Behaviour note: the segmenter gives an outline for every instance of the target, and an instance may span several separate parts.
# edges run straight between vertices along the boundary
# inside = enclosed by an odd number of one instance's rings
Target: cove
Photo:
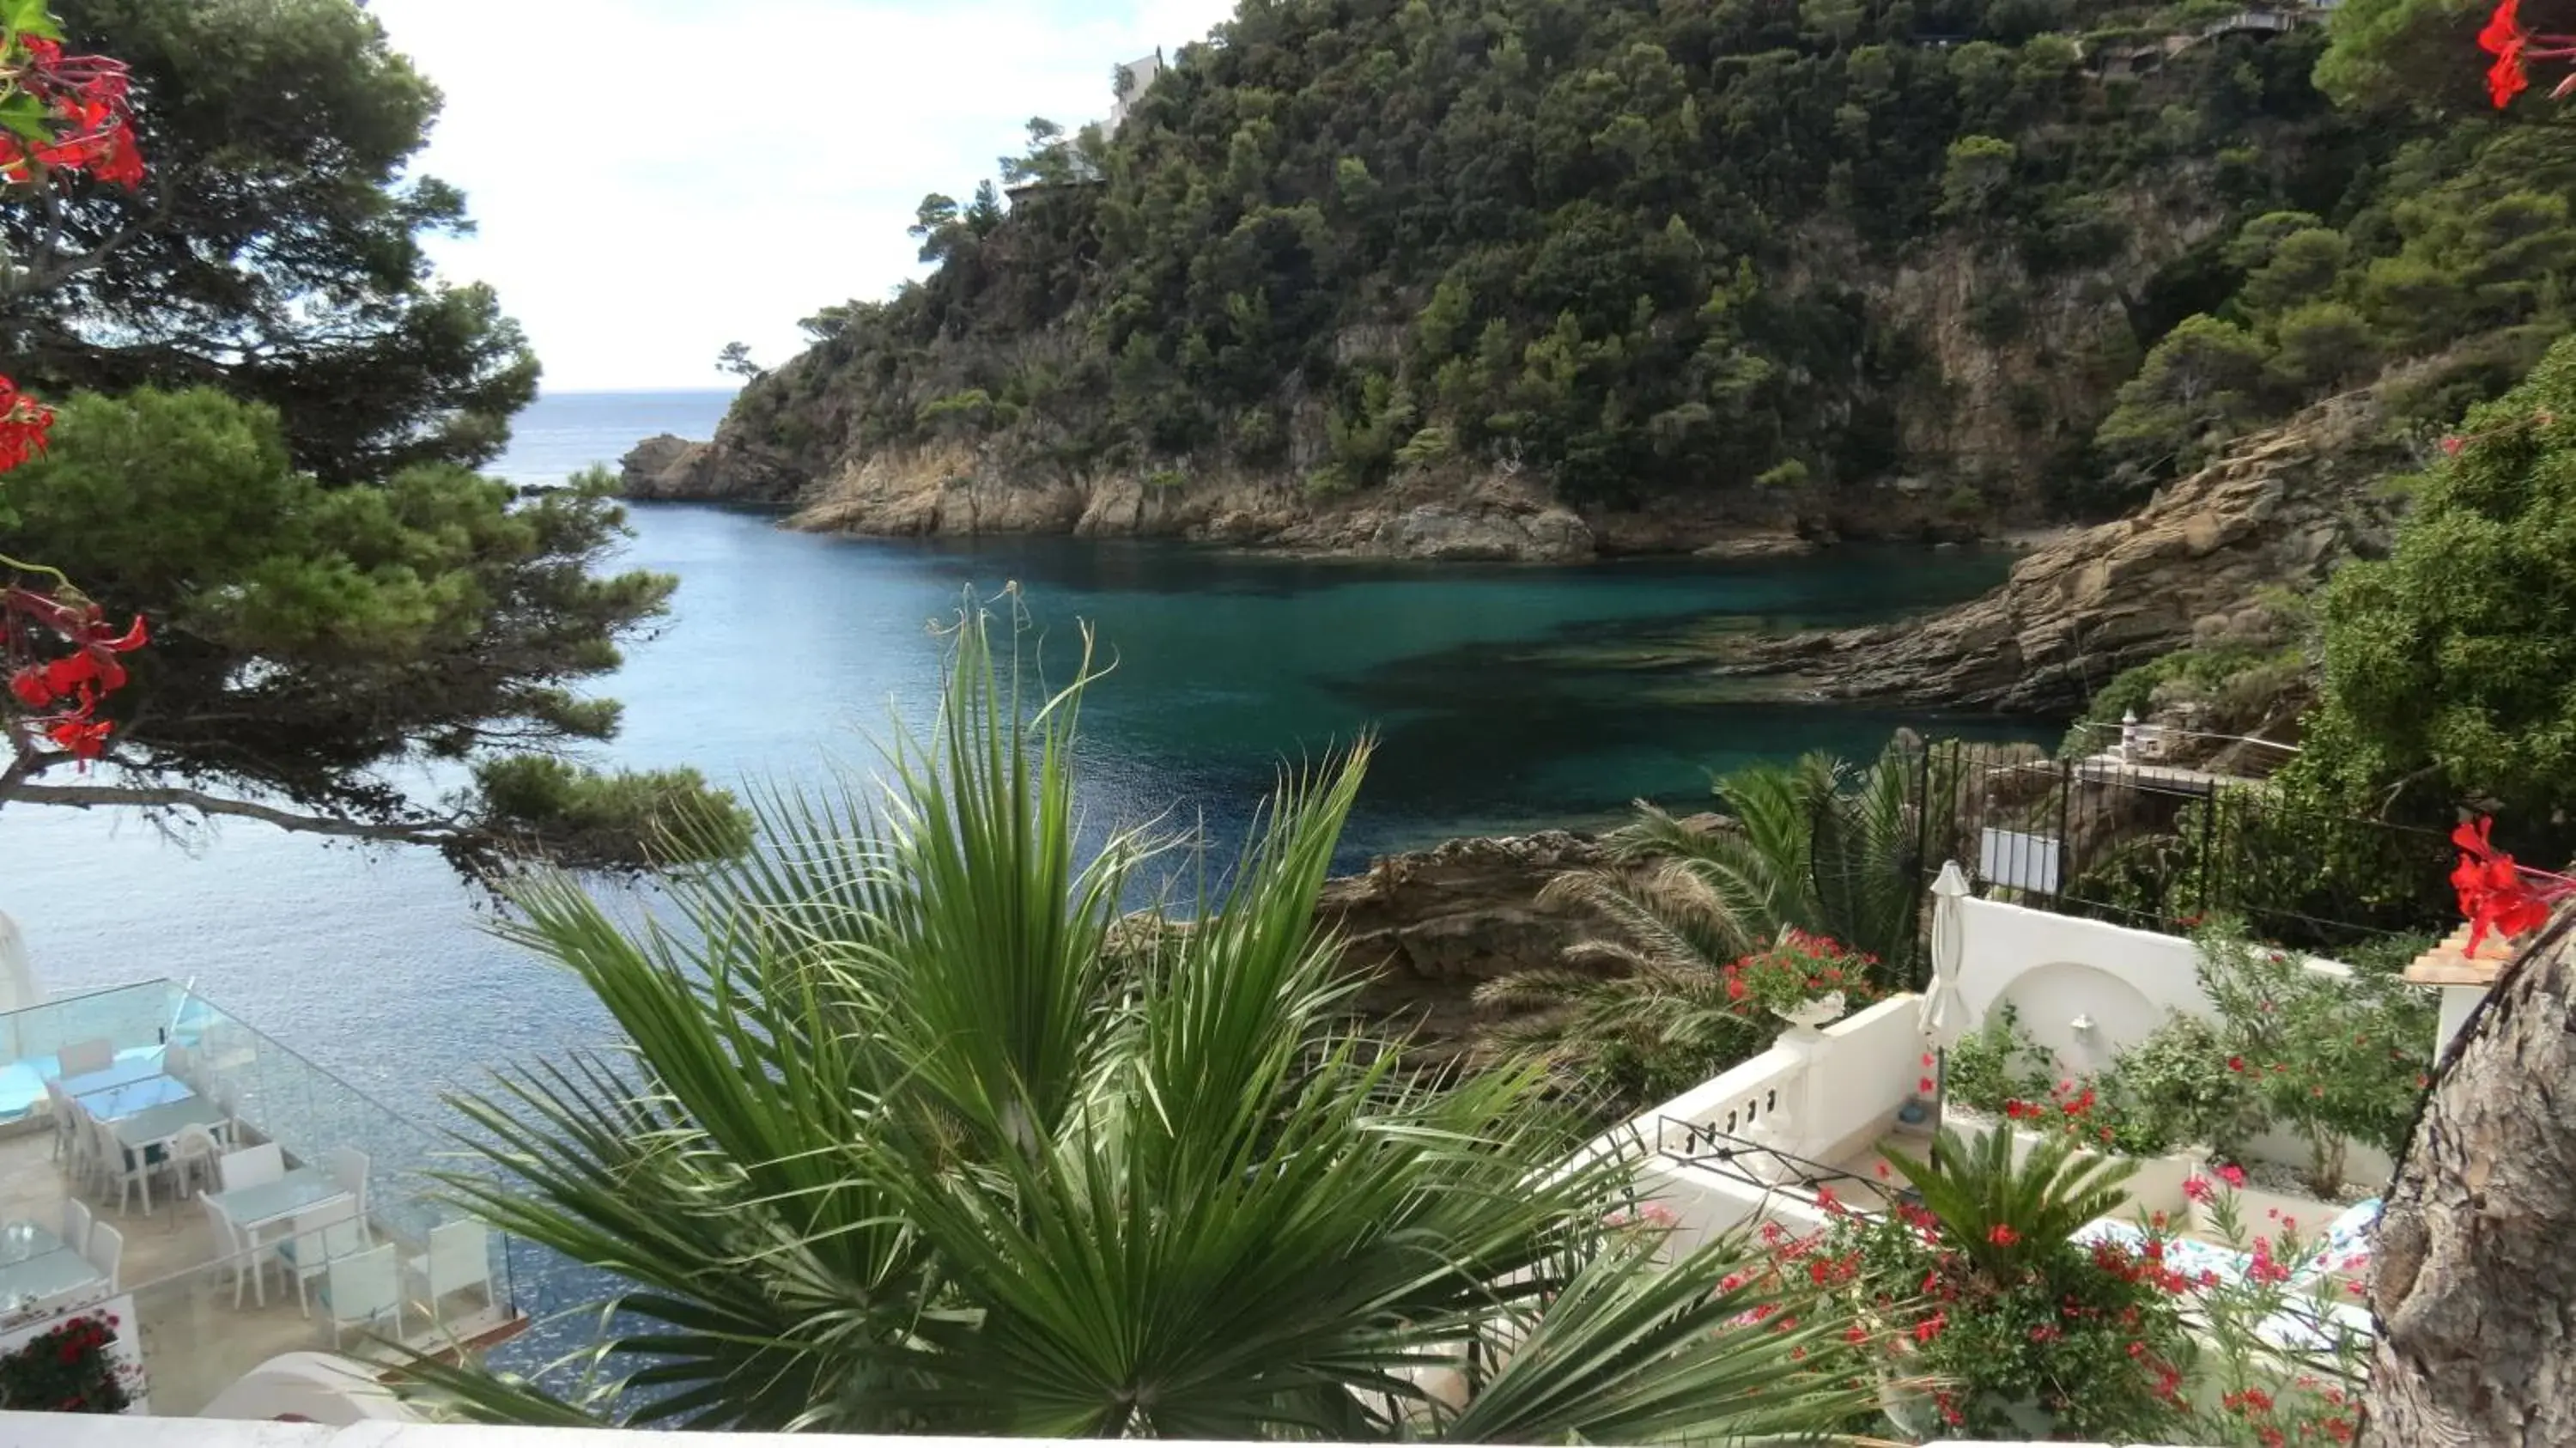
[[[988,600],[1013,583],[1028,622],[1023,655],[1050,686],[1073,678],[1087,622],[1103,676],[1083,702],[1090,809],[1126,822],[1174,811],[1227,838],[1282,763],[1313,758],[1373,729],[1379,752],[1344,846],[1346,862],[1447,837],[1605,819],[1636,796],[1683,803],[1705,792],[1709,772],[1822,747],[1864,761],[1901,725],[1987,737],[2023,737],[2029,725],[1983,718],[1730,700],[1696,668],[1656,663],[1663,640],[1716,619],[1763,630],[1873,622],[1969,598],[2000,581],[2005,554],[1872,548],[1760,562],[1617,562],[1574,567],[1397,564],[1242,555],[1149,541],[1036,537],[934,542],[814,538],[775,531],[760,513],[664,504],[639,508],[636,560],[684,578],[677,626],[637,658],[617,685],[630,719],[620,754],[695,763],[716,776],[798,768],[814,744],[849,748],[854,730],[880,734],[885,703],[914,725],[926,724],[943,645],[930,631],[972,588]]]
[[[1025,538],[936,543],[830,538],[783,532],[765,514],[681,504],[637,508],[626,563],[679,575],[674,615],[605,688],[627,706],[613,760],[642,766],[695,765],[717,781],[796,785],[835,766],[872,769],[891,720],[929,727],[946,643],[933,629],[972,590],[989,599],[1014,582],[1030,622],[1025,659],[1055,685],[1073,677],[1081,621],[1093,626],[1103,676],[1084,701],[1085,813],[1089,822],[1199,826],[1228,851],[1277,770],[1374,730],[1381,747],[1339,863],[1460,834],[1608,821],[1638,795],[1696,808],[1712,771],[1819,747],[1866,760],[1898,725],[1989,737],[2029,733],[2025,723],[1728,700],[1695,669],[1652,666],[1662,640],[1714,618],[1762,628],[1874,621],[1972,596],[1999,578],[2009,558],[1971,552],[1841,551],[1777,562],[1614,563],[1575,568],[1388,564],[1248,557],[1147,542]],[[14,807],[0,814],[0,905],[21,919],[45,985],[59,991],[169,974],[198,988],[388,1102],[427,1117],[436,1091],[479,1080],[483,1067],[604,1041],[607,1026],[587,997],[479,929],[486,902],[425,851],[361,851],[233,822],[178,849],[144,820]]]

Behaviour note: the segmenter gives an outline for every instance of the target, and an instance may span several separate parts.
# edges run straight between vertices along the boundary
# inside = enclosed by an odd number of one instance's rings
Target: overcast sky
[[[1004,153],[1020,150],[1027,118],[1041,114],[1071,127],[1106,116],[1112,64],[1201,38],[1233,9],[1228,0],[467,0],[373,0],[370,8],[447,98],[421,169],[464,188],[479,234],[435,246],[451,279],[489,281],[528,332],[544,364],[546,391],[726,386],[712,358],[737,338],[772,366],[799,348],[796,320],[836,300],[882,297],[917,268],[907,228],[924,193],[967,194]]]

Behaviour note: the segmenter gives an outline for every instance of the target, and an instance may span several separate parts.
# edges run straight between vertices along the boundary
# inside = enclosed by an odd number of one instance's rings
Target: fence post
[[[2060,814],[2057,833],[2057,867],[2052,880],[2051,896],[2053,904],[2062,904],[2066,897],[2068,885],[2072,877],[2073,855],[2070,830],[2071,820],[2072,792],[2076,776],[2076,767],[2072,762],[2060,760],[2058,764],[2059,772]]]
[[[2214,911],[2215,869],[2215,841],[2220,798],[2214,787],[2205,800],[2198,865],[2198,897],[2196,913],[2206,917]]]

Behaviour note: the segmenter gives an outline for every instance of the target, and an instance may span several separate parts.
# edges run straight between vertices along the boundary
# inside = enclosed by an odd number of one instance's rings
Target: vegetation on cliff
[[[1938,482],[1937,508],[1961,523],[2045,503],[2108,510],[2237,433],[2410,356],[2448,356],[2411,408],[2432,417],[2510,384],[2561,322],[2574,160],[2557,128],[2423,119],[2405,82],[2368,66],[2375,34],[2335,40],[2296,7],[2282,31],[2233,28],[2222,8],[2109,6],[2074,0],[1664,5],[1495,0],[1469,5],[1252,0],[1209,43],[1187,48],[1114,137],[1032,123],[1029,154],[1005,161],[1013,196],[928,197],[914,231],[935,271],[888,302],[829,306],[807,321],[816,346],[746,389],[726,432],[757,464],[812,481],[843,462],[907,448],[969,448],[979,476],[1036,483],[1114,471],[1173,489],[1214,468],[1293,478],[1326,495],[1423,472],[1530,471],[1578,507],[1682,493],[1776,515],[1828,508],[1840,489],[1899,477]]]
[[[1948,477],[1964,516],[2046,474],[2070,486],[2087,471],[2091,432],[2150,344],[2262,265],[2229,248],[2242,222],[2281,211],[2345,215],[2395,150],[2395,132],[2349,124],[2307,80],[2325,39],[2311,27],[2257,41],[2221,34],[2135,75],[2124,55],[2201,24],[2172,13],[2045,0],[1927,4],[1601,5],[1505,0],[1462,6],[1253,0],[1208,44],[1188,48],[1114,138],[1035,127],[1015,201],[928,199],[916,230],[937,270],[887,303],[831,307],[808,321],[816,347],[745,390],[729,434],[818,475],[848,454],[966,439],[994,474],[1040,478],[1118,468],[1173,487],[1220,463],[1294,476],[1327,493],[1449,464],[1534,468],[1576,504],[1676,491],[1792,497],[1901,474]]]

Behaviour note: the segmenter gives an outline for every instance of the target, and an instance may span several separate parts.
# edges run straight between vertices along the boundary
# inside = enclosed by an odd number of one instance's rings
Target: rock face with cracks
[[[1800,696],[2041,713],[2073,711],[2118,673],[2186,645],[2256,637],[2271,626],[2267,595],[2311,590],[2343,558],[2385,551],[2394,505],[2372,489],[2386,461],[2371,454],[2377,406],[2364,392],[2336,399],[2236,446],[2216,462],[2169,485],[2136,514],[2070,535],[2019,560],[2004,586],[1968,604],[1906,623],[1744,642],[1723,655],[1719,672]]]

